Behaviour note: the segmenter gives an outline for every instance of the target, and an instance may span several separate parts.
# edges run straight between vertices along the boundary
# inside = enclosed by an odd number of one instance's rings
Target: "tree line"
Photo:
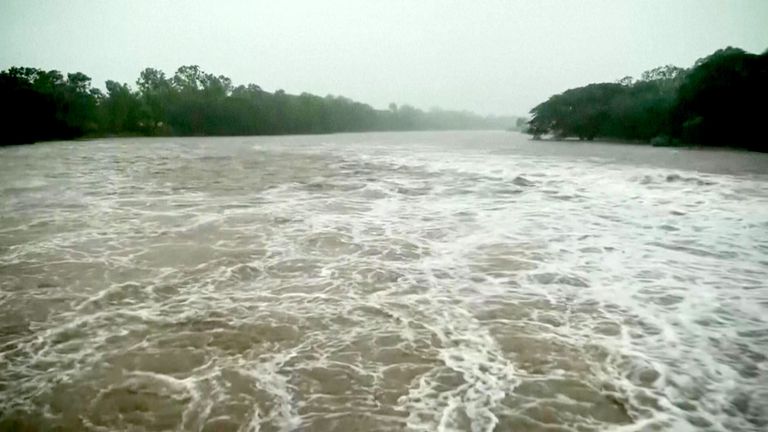
[[[557,139],[574,138],[585,140],[600,138],[647,142],[658,145],[694,144],[692,145],[738,147],[768,152],[768,144],[763,136],[761,124],[767,119],[768,110],[765,104],[768,99],[768,51],[758,55],[736,48],[728,47],[698,60],[693,67],[686,69],[669,65],[656,68],[646,72],[637,80],[627,76],[613,83],[598,83],[568,90],[552,97],[532,109],[528,132],[536,138],[548,135]]]
[[[0,143],[11,144],[92,136],[166,136],[298,134],[371,131],[462,129],[500,129],[516,126],[516,118],[477,115],[469,112],[434,109],[425,112],[408,105],[391,105],[384,111],[341,96],[319,96],[307,93],[293,95],[281,90],[269,92],[254,84],[234,86],[230,78],[205,72],[197,65],[179,67],[171,77],[155,68],[146,68],[140,74],[135,87],[110,80],[105,83],[106,92],[92,86],[90,77],[80,72],[64,74],[56,70],[47,71],[28,67],[12,67],[0,73],[0,102],[3,106],[4,122]]]

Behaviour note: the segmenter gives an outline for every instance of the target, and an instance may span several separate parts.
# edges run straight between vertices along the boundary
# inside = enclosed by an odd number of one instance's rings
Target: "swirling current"
[[[722,150],[675,149],[615,144],[535,142],[512,132],[442,132],[270,137],[115,139],[0,148],[0,430],[386,431],[642,431],[665,430],[758,431],[768,426],[768,155]]]

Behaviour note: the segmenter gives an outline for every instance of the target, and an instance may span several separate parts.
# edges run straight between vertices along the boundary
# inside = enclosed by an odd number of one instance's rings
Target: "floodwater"
[[[534,142],[519,134],[500,132],[443,132],[273,137],[125,139],[40,144],[0,149],[0,430],[366,431],[371,430],[450,431],[529,431],[666,430],[759,431],[768,425],[768,155],[724,150],[690,150],[614,144]]]

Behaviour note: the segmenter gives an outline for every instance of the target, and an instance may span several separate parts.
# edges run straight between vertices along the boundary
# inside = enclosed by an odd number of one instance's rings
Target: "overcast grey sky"
[[[0,70],[16,65],[86,72],[100,88],[106,78],[134,84],[140,70],[149,65],[171,73],[182,64],[197,64],[207,71],[231,77],[235,84],[254,82],[270,92],[283,87],[288,93],[341,94],[383,108],[390,102],[409,103],[424,108],[468,109],[485,114],[523,114],[553,93],[592,82],[611,81],[664,64],[689,66],[698,58],[731,44],[758,53],[768,48],[768,0],[582,1],[419,0],[245,1],[162,1],[0,0]]]

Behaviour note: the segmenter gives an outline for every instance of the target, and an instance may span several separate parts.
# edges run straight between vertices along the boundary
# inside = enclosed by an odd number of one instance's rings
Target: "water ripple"
[[[514,134],[477,132],[349,135],[267,138],[106,140],[83,143],[60,143],[0,149],[0,429],[265,431],[276,430],[669,430],[758,431],[768,426],[768,302],[764,282],[768,277],[768,176],[737,167],[768,167],[763,155],[679,150],[624,146],[579,146],[581,154],[557,143],[531,143]]]

